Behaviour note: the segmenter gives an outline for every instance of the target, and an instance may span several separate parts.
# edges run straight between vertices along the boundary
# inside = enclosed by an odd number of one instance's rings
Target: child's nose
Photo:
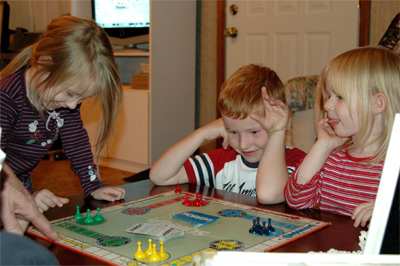
[[[246,136],[240,136],[239,145],[240,149],[243,150],[247,149],[250,145],[248,139],[247,140]]]
[[[327,112],[328,111],[332,110],[332,98],[329,98],[324,104],[324,108]]]
[[[79,100],[72,100],[67,102],[67,107],[72,110],[75,109],[76,109],[77,106],[79,102]]]

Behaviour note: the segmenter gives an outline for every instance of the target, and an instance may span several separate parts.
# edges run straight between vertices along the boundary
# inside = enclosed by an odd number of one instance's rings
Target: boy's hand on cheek
[[[223,147],[225,142],[226,146],[227,146],[228,138],[228,134],[225,128],[225,126],[222,118],[220,118],[208,124],[201,128],[203,136],[205,140],[213,140],[219,138],[223,138]]]

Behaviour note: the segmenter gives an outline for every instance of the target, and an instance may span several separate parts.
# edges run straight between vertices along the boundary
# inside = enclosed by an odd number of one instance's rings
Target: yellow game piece
[[[137,242],[138,247],[137,251],[134,254],[135,259],[140,261],[144,259],[146,257],[147,257],[146,253],[142,251],[141,246],[141,242],[139,242],[141,241]]]
[[[153,252],[152,243],[152,239],[148,239],[149,245],[146,251],[145,252],[147,256],[150,256]]]
[[[161,258],[161,261],[166,260],[168,258],[168,254],[164,251],[164,242],[162,241],[160,241],[160,249],[159,254]]]
[[[152,254],[148,257],[148,261],[151,262],[157,262],[161,261],[161,258],[159,254],[156,249],[156,244],[153,244],[153,250]]]

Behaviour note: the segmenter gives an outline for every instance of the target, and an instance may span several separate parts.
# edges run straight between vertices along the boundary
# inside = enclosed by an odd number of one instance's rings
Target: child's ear
[[[383,112],[386,108],[388,101],[386,95],[382,93],[378,93],[372,97],[374,97],[375,104],[374,102],[374,113],[375,115]]]

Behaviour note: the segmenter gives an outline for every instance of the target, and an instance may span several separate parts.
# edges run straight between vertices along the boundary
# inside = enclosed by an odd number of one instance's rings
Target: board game
[[[175,190],[135,200],[104,208],[99,211],[89,209],[90,218],[83,209],[81,217],[71,216],[51,221],[53,228],[63,238],[57,244],[94,257],[112,265],[189,265],[192,261],[193,257],[203,251],[214,251],[229,250],[251,252],[264,252],[271,251],[279,247],[330,225],[330,223],[227,201],[210,197],[202,196],[197,204],[190,204],[199,199],[198,194]],[[168,225],[182,233],[170,239],[153,238],[143,234],[131,233],[143,224],[150,225]],[[28,233],[44,238],[40,231],[30,226]],[[154,251],[153,256],[144,257],[149,250]],[[88,225],[87,218],[92,219]]]

